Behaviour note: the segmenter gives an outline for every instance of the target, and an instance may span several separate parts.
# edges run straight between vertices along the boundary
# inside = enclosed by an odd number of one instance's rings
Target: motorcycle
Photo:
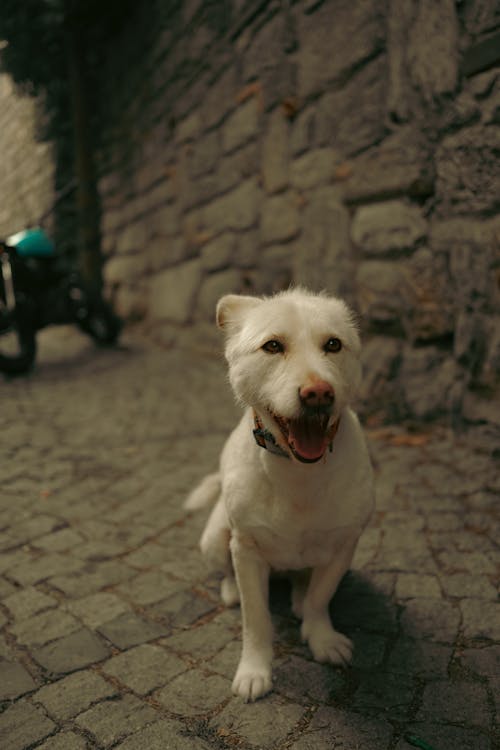
[[[76,271],[63,267],[57,257],[54,245],[44,230],[38,227],[19,232],[0,242],[0,371],[9,375],[15,375],[27,372],[34,364],[37,352],[36,335],[38,331],[49,325],[74,323],[100,345],[111,345],[115,343],[121,330],[121,322],[101,295],[89,286]]]

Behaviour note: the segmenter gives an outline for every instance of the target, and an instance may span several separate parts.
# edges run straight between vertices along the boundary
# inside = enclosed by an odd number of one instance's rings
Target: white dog
[[[349,406],[360,381],[360,341],[352,316],[343,300],[296,289],[266,299],[234,295],[224,296],[217,305],[217,324],[226,332],[226,352],[230,382],[238,400],[247,408],[242,419],[225,444],[218,473],[207,476],[188,498],[186,507],[193,510],[216,500],[199,546],[210,563],[226,571],[220,593],[228,606],[241,600],[243,628],[242,654],[233,683],[233,692],[250,702],[267,693],[271,689],[272,627],[268,604],[268,579],[271,570],[291,571],[293,613],[302,620],[301,633],[317,661],[343,665],[351,660],[352,642],[332,627],[327,607],[340,581],[349,568],[360,533],[370,517],[373,504],[373,482],[371,465],[359,421]]]

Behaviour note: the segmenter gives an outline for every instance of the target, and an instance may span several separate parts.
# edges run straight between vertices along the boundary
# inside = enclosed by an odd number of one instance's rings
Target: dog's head
[[[358,388],[361,376],[359,335],[350,310],[342,300],[324,295],[316,295],[301,289],[293,289],[270,298],[230,295],[222,297],[217,306],[217,323],[226,333],[226,356],[229,366],[229,378],[236,396],[241,403],[253,407],[265,425],[297,460],[307,463],[315,462],[323,456],[331,440],[332,431],[343,409],[353,398]]]

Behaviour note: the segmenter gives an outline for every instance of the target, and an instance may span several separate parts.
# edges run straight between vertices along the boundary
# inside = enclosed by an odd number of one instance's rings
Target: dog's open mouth
[[[273,414],[272,415],[285,439],[289,449],[296,459],[304,463],[313,463],[318,461],[322,458],[331,442],[335,433],[337,424],[329,425],[330,415],[324,412],[319,412],[293,419],[289,419]]]

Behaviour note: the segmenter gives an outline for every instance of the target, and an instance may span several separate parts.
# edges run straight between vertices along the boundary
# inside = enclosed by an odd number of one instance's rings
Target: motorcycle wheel
[[[0,336],[0,372],[9,375],[17,375],[26,373],[33,367],[36,357],[37,348],[35,332],[31,326],[21,324],[14,320],[11,326],[7,329],[3,330]],[[2,337],[7,336],[16,343],[15,348],[15,353],[2,351]]]
[[[102,299],[94,299],[89,301],[88,307],[84,308],[84,314],[77,315],[77,323],[80,329],[92,337],[97,344],[104,346],[110,346],[115,344],[121,330],[122,325],[120,320],[113,312],[107,303]]]

